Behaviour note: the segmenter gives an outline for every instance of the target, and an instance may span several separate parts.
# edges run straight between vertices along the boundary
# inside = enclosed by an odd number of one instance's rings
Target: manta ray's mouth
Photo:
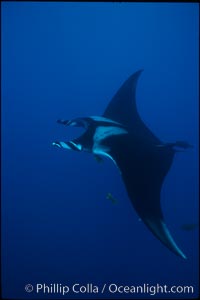
[[[57,120],[57,123],[61,124],[65,126],[69,126],[68,137],[67,141],[63,142],[64,141],[56,141],[52,142],[52,145],[57,147],[71,150],[75,150],[80,151],[82,150],[82,146],[79,144],[75,142],[77,138],[87,130],[86,126],[83,126],[83,123],[79,122],[75,120],[59,120],[61,119]],[[74,137],[74,134],[76,134],[76,137]],[[77,133],[78,130],[78,135]],[[70,129],[71,127],[71,131]],[[75,131],[77,132],[74,132]]]

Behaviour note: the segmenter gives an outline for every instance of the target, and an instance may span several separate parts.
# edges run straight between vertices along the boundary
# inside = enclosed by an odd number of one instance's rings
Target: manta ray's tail
[[[147,226],[158,239],[169,249],[174,253],[179,256],[185,259],[187,258],[184,254],[176,244],[169,231],[166,225],[163,220],[159,219],[155,220],[147,219],[143,220],[144,222]]]

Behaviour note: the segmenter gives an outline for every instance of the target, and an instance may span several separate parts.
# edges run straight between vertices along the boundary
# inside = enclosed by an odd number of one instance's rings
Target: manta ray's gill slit
[[[127,132],[124,128],[109,126],[111,127],[103,126],[98,126],[96,130],[94,136],[94,141],[96,142],[101,141],[109,137],[116,135],[127,134]]]

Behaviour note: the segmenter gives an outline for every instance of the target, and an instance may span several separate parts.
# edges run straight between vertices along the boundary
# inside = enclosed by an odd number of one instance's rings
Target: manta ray
[[[136,104],[136,88],[139,76],[143,70],[139,70],[128,78],[123,84],[111,100],[104,112],[102,116],[96,116],[82,117],[70,120],[61,119],[56,122],[65,126],[72,126],[83,127],[85,130],[81,136],[70,141],[58,141],[51,143],[55,146],[70,150],[90,152],[96,156],[105,156],[111,159],[118,168],[125,186],[128,196],[133,206],[139,217],[153,234],[169,249],[174,253],[182,258],[186,259],[185,255],[177,245],[171,235],[165,223],[160,202],[162,184],[172,164],[176,152],[180,151],[176,148],[181,148],[185,149],[191,147],[186,141],[178,141],[170,143],[165,143],[155,136],[145,124],[139,115]]]

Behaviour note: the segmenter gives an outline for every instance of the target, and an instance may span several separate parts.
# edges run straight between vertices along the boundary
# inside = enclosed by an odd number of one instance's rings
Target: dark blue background
[[[71,284],[76,282],[100,285],[104,283],[117,283],[123,285],[149,284],[194,285],[196,297],[198,288],[198,236],[197,229],[188,232],[180,229],[181,224],[198,222],[198,44],[198,4],[149,3],[50,3],[2,2],[2,204],[2,278],[3,296],[9,298],[27,299],[32,298],[63,298],[58,295],[42,296],[35,293],[27,294],[24,289],[26,283],[54,283]],[[139,220],[131,205],[116,167],[108,160],[98,164],[91,154],[66,151],[50,146],[53,140],[67,140],[80,134],[81,130],[76,128],[63,128],[55,123],[58,118],[69,119],[80,116],[101,115],[109,101],[122,83],[131,74],[141,68],[145,69],[138,83],[137,94],[137,103],[139,112],[143,120],[161,140],[168,142],[178,140],[185,140],[194,145],[194,148],[177,154],[172,167],[164,183],[162,193],[162,204],[167,224],[177,243],[189,259],[184,260],[174,255],[157,240]],[[151,297],[148,295],[121,295],[112,294],[114,298]],[[156,297],[189,298],[188,294],[159,295]],[[105,198],[110,191],[117,200],[116,204]],[[98,297],[95,295],[79,294],[71,297]]]

